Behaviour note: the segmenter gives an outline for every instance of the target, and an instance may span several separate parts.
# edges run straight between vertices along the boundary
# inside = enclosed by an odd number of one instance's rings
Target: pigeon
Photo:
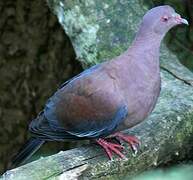
[[[120,55],[108,61],[95,65],[62,84],[60,88],[49,98],[44,108],[35,119],[32,120],[29,126],[31,137],[16,156],[13,159],[12,164],[16,166],[25,162],[30,157],[47,141],[53,141],[76,140],[89,139],[95,141],[98,145],[102,147],[111,160],[114,154],[122,158],[126,158],[123,152],[124,146],[120,143],[111,140],[114,138],[120,142],[125,141],[135,152],[140,144],[140,140],[136,137],[119,132],[130,128],[138,124],[147,118],[154,108],[160,93],[161,85],[159,58],[160,43],[168,31],[173,27],[180,24],[188,24],[187,20],[180,17],[171,6],[165,5],[152,8],[144,15],[135,38],[130,47]]]

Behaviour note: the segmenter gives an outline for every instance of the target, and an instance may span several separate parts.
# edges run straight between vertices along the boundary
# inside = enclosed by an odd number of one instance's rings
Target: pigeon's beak
[[[175,13],[173,14],[172,15],[172,16],[178,24],[184,24],[189,25],[188,21],[180,16],[179,14]]]

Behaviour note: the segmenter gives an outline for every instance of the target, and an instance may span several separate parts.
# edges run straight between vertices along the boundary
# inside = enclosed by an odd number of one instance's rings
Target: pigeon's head
[[[143,18],[142,24],[142,28],[148,30],[148,32],[152,32],[157,34],[160,35],[164,35],[173,27],[180,24],[184,24],[188,25],[188,21],[185,19],[184,19],[178,14],[175,11],[171,6],[167,5],[162,5],[164,6],[158,6],[153,8],[146,13]]]

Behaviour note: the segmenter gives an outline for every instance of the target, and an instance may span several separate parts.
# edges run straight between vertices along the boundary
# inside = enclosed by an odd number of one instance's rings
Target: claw
[[[112,154],[113,152],[119,156],[119,157],[124,158],[125,158],[125,155],[120,152],[120,150],[124,149],[124,147],[118,144],[112,143],[105,140],[101,138],[100,138],[97,140],[96,141],[99,145],[103,147],[107,154],[110,160],[112,160],[113,155]]]
[[[132,146],[131,144],[131,148],[133,152],[134,156],[138,153],[138,147],[137,146],[133,144]]]
[[[101,138],[100,138],[95,141],[99,144],[99,145],[103,147],[107,154],[110,160],[112,160],[113,154],[114,153],[118,155],[120,157],[125,159],[126,158],[124,154],[120,151],[124,149],[124,147],[122,145],[109,142],[108,141]],[[140,143],[139,139],[134,136],[131,136],[125,135],[121,133],[116,133],[112,135],[107,138],[116,138],[120,143],[120,141],[124,141],[128,143],[131,148],[133,152],[134,157],[138,152],[139,146],[140,148]]]
[[[118,132],[119,133],[116,133],[112,135],[111,136],[111,137],[115,137],[116,138],[120,141],[124,141],[128,143],[132,150],[135,156],[137,154],[141,144],[139,140],[139,139],[134,136],[130,136],[126,135],[123,134]]]

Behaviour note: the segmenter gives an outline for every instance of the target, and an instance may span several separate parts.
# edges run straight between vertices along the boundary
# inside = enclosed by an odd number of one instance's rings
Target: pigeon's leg
[[[132,149],[135,155],[137,153],[140,145],[141,144],[138,138],[134,136],[127,135],[119,132],[118,132],[116,133],[115,133],[109,136],[109,138],[116,138],[119,142],[123,141],[127,142]]]
[[[110,160],[112,160],[113,155],[112,154],[113,152],[122,158],[125,158],[124,154],[123,154],[119,151],[125,148],[124,147],[118,144],[112,143],[105,140],[101,138],[98,139],[94,141],[98,142],[96,143],[103,147],[107,154]]]

